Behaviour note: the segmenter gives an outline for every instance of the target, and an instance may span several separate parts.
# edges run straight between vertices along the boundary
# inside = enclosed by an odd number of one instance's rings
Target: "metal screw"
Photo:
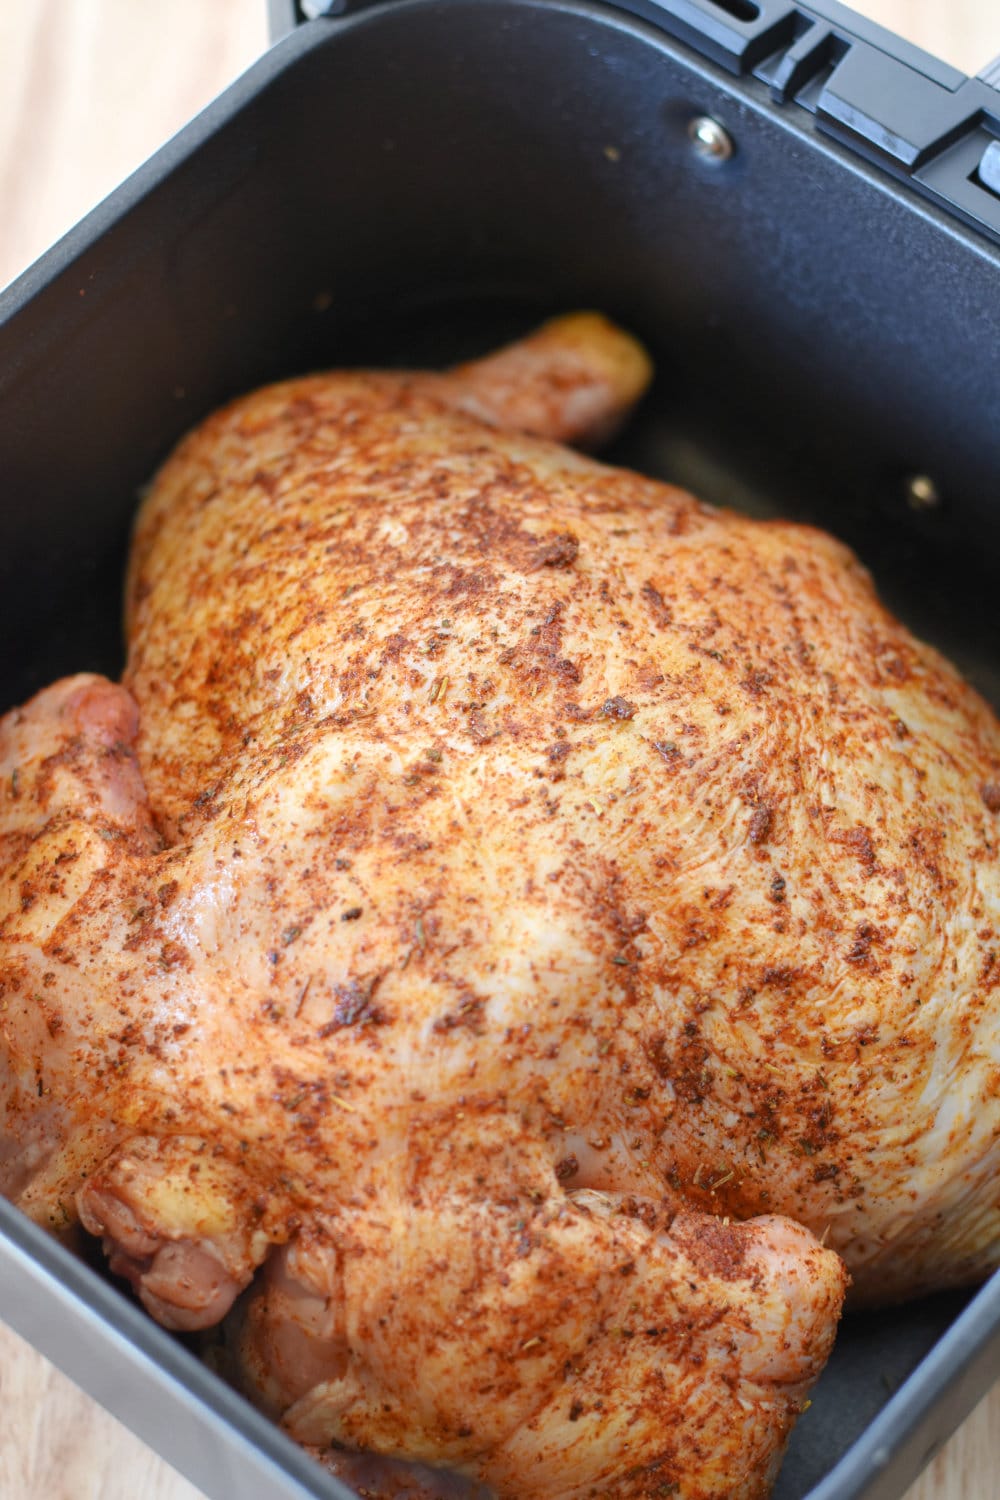
[[[314,20],[326,17],[334,17],[343,13],[347,7],[346,0],[299,0],[301,10],[306,20]]]
[[[689,122],[688,135],[694,150],[700,157],[714,164],[720,164],[730,159],[735,151],[734,141],[724,127],[716,120],[708,116],[696,116]]]
[[[981,158],[978,169],[978,178],[981,184],[994,194],[1000,196],[1000,140],[994,140],[986,148]]]
[[[938,508],[942,501],[941,493],[936,483],[929,475],[917,473],[906,478],[904,490],[907,503],[913,511],[929,511]]]

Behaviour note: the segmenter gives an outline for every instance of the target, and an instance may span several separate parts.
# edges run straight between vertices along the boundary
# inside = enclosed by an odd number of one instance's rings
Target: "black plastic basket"
[[[0,298],[0,610],[4,707],[67,671],[120,669],[119,584],[136,492],[181,433],[220,401],[273,377],[346,362],[440,363],[473,352],[555,310],[595,305],[639,331],[662,370],[652,399],[615,456],[729,504],[818,521],[848,539],[874,568],[886,599],[1000,704],[1000,651],[994,602],[1000,571],[1000,103],[991,73],[973,81],[829,0],[632,0],[614,5],[537,0],[367,0],[305,23],[287,0],[272,0],[276,46],[220,99]],[[346,1491],[95,1274],[0,1202],[0,1314],[216,1500],[347,1495]],[[1000,1371],[1000,1280],[972,1298],[954,1294],[846,1322],[832,1361],[796,1434],[776,1492],[780,1500],[888,1500],[899,1496]]]

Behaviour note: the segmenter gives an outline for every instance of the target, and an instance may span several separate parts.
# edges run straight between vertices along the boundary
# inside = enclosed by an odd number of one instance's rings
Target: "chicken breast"
[[[766,1495],[789,1427],[831,1344],[849,1266],[858,1300],[894,1299],[982,1277],[1000,1260],[998,1030],[1000,727],[953,670],[887,614],[854,556],[822,532],[715,511],[671,487],[600,465],[550,440],[604,437],[649,379],[642,351],[599,318],[581,314],[477,364],[442,375],[334,374],[289,381],[233,403],[185,440],[157,478],[138,521],[128,588],[129,657],[123,688],[89,676],[60,682],[0,723],[4,1143],[0,1187],[42,1222],[103,1235],[114,1268],[167,1327],[226,1325],[230,1357],[243,1384],[300,1439],[450,1466],[505,1497]]]

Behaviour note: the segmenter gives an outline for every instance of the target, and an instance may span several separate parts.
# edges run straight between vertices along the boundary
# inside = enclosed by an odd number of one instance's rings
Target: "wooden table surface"
[[[0,0],[0,286],[17,274],[258,55],[267,44],[263,0],[35,0]],[[0,1323],[0,1500],[201,1500],[200,1493]],[[1000,7],[995,0],[858,0],[861,10],[973,74],[1000,49]],[[1000,1493],[1000,1385],[968,1420],[905,1500],[995,1500]]]

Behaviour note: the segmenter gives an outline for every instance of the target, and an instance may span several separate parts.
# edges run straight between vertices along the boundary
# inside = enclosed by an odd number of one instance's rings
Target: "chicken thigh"
[[[511,1497],[766,1495],[790,1424],[832,1343],[848,1265],[858,1299],[892,1299],[984,1276],[1000,1259],[1000,963],[1000,727],[955,672],[886,613],[853,555],[815,529],[747,520],[556,445],[606,436],[649,379],[642,351],[599,318],[582,314],[449,375],[330,374],[291,381],[237,401],[189,436],[159,474],[137,523],[128,589],[128,662],[123,687],[89,676],[58,683],[0,722],[1,1189],[41,1222],[68,1233],[79,1219],[168,1328],[225,1327],[238,1379],[300,1439],[449,1465]]]

